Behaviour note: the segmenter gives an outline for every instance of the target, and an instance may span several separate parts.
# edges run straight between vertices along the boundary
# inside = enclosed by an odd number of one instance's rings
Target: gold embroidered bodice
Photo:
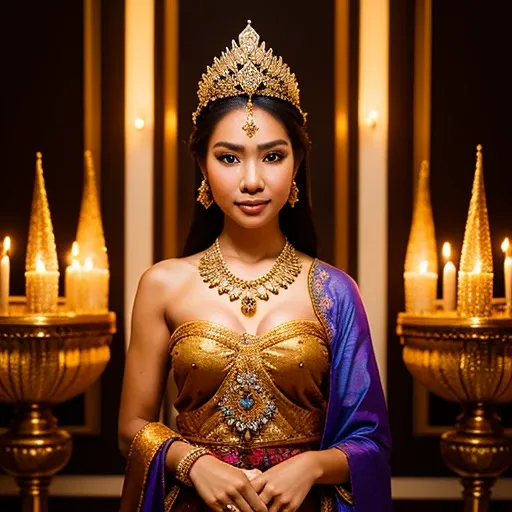
[[[180,325],[171,336],[169,348],[178,394],[175,406],[178,412],[177,424],[181,434],[194,442],[241,446],[282,446],[300,443],[314,443],[320,440],[324,425],[329,371],[329,347],[326,333],[319,322],[305,320],[293,320],[279,325],[262,335],[239,334],[219,324],[209,321],[193,321]]]

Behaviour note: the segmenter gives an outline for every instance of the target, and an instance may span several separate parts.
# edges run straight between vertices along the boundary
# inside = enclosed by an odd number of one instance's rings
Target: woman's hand
[[[189,476],[197,492],[209,507],[219,512],[225,510],[226,505],[233,505],[241,512],[267,512],[267,508],[251,484],[250,478],[258,477],[254,471],[244,471],[233,467],[211,456],[205,456],[198,459],[193,465],[190,471]]]
[[[259,469],[255,469],[249,470],[242,469],[243,472],[248,478],[250,482],[258,476],[262,474],[262,473]]]
[[[251,481],[252,485],[265,505],[269,506],[269,512],[276,512],[281,511],[292,512],[298,509],[306,497],[320,475],[320,471],[316,464],[312,464],[313,461],[306,452],[291,458],[269,469]]]

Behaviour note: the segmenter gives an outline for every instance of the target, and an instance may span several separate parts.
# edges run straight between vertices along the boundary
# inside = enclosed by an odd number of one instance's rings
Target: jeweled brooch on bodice
[[[219,401],[218,406],[223,416],[224,422],[240,437],[247,442],[260,433],[262,429],[273,417],[276,411],[276,406],[274,402],[265,391],[260,383],[256,374],[252,373],[239,373],[234,378],[233,382]]]

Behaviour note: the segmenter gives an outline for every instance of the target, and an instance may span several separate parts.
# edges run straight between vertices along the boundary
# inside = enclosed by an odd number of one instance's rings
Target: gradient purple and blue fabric
[[[173,440],[169,440],[162,445],[153,459],[150,466],[147,476],[146,484],[144,488],[143,500],[141,507],[141,512],[164,512],[164,508],[166,480],[165,461],[169,446],[172,444]]]
[[[321,449],[335,447],[343,451],[348,458],[350,470],[350,483],[353,500],[353,506],[337,497],[338,512],[387,512],[392,510],[391,485],[389,462],[391,443],[386,405],[372,344],[367,317],[357,285],[347,274],[324,263],[319,263],[313,268],[312,284],[313,298],[318,312],[323,318],[331,336],[331,352],[330,385],[326,422]]]

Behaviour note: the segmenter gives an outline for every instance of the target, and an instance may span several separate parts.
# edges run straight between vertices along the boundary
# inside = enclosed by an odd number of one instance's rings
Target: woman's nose
[[[240,191],[253,194],[264,189],[264,180],[261,172],[258,168],[257,164],[253,163],[249,163],[243,167],[243,173],[240,182]]]

